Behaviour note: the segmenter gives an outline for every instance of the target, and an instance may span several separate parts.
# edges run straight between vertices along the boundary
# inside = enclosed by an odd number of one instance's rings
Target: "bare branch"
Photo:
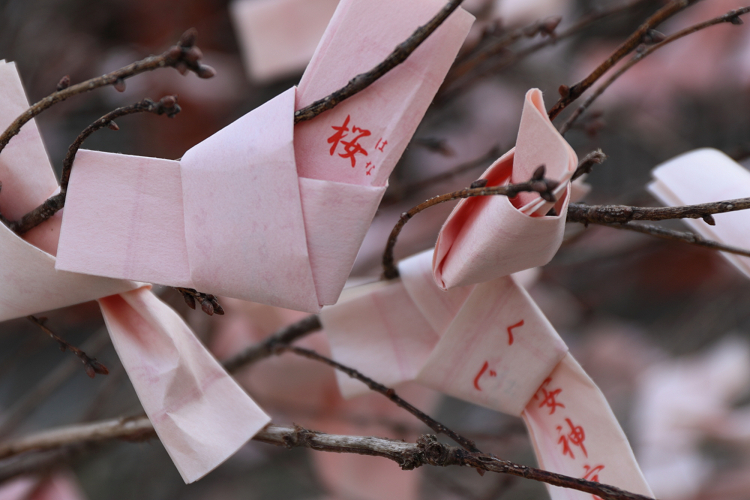
[[[512,198],[521,192],[536,192],[549,201],[555,201],[552,192],[557,186],[556,182],[544,178],[544,166],[539,167],[530,181],[524,183],[487,187],[483,186],[481,181],[477,181],[478,186],[473,185],[466,189],[434,197],[401,214],[400,218],[390,234],[382,260],[384,271],[383,275],[385,279],[396,279],[399,275],[394,259],[394,248],[401,231],[408,221],[421,212],[436,205],[450,201],[478,196],[487,196],[500,195]]]
[[[299,427],[269,425],[252,438],[257,441],[287,448],[307,448],[320,451],[376,456],[392,460],[405,470],[411,470],[426,465],[439,467],[456,466],[467,466],[490,472],[507,474],[596,495],[605,500],[649,500],[648,497],[627,492],[615,487],[550,472],[500,459],[492,455],[467,451],[440,443],[433,435],[421,436],[415,444],[396,440],[372,437],[335,435],[312,431]],[[0,446],[0,459],[26,453],[64,449],[69,446],[79,446],[85,444],[97,444],[118,439],[139,442],[156,436],[148,419],[144,416],[127,419],[118,419],[59,428],[37,434]]]
[[[460,5],[463,0],[450,0],[428,23],[420,27],[405,41],[398,45],[392,53],[379,64],[367,72],[356,76],[350,80],[347,85],[327,96],[295,112],[295,124],[313,119],[320,114],[333,108],[340,103],[365,89],[406,60]]]
[[[322,325],[320,319],[317,315],[311,315],[274,333],[261,342],[253,345],[229,359],[223,362],[224,368],[230,373],[234,373],[244,367],[267,357],[274,355],[279,347],[287,345],[305,336],[322,329]]]
[[[616,205],[589,205],[574,203],[569,205],[567,218],[568,222],[607,224],[616,223],[626,223],[632,221],[654,221],[689,218],[696,219],[700,218],[710,225],[714,225],[712,214],[723,213],[750,209],[750,198],[737,199],[703,204],[672,207],[639,207]]]
[[[224,315],[225,313],[222,307],[219,303],[217,297],[211,294],[206,294],[191,288],[174,287],[182,296],[187,305],[194,310],[196,309],[196,301],[201,304],[201,309],[208,315],[213,317],[213,314]]]
[[[22,126],[41,113],[55,104],[62,102],[73,96],[111,85],[123,90],[125,80],[138,74],[166,67],[173,67],[184,73],[188,70],[195,72],[200,78],[212,78],[216,73],[211,67],[201,63],[202,53],[199,48],[195,45],[196,31],[192,28],[183,34],[179,42],[160,55],[148,57],[105,75],[100,76],[72,86],[64,86],[65,77],[58,85],[59,90],[34,104],[10,124],[0,137],[0,153],[12,138],[20,132]]]
[[[159,102],[155,102],[150,99],[145,99],[137,103],[127,106],[118,108],[108,113],[100,118],[83,130],[69,148],[63,163],[61,182],[61,189],[59,193],[50,197],[42,204],[23,216],[19,222],[4,221],[9,228],[18,234],[23,234],[47,220],[64,207],[69,179],[76,154],[85,140],[95,132],[103,128],[108,127],[114,130],[120,130],[113,120],[128,115],[144,112],[154,113],[158,115],[165,114],[170,118],[175,116],[180,110],[175,96],[165,96]]]
[[[34,316],[28,316],[27,318],[49,336],[58,343],[61,351],[70,350],[80,359],[85,368],[87,374],[90,378],[94,378],[96,374],[107,375],[109,372],[105,366],[94,358],[88,356],[85,352],[69,343],[57,335],[45,325],[47,318],[38,318]]]
[[[633,231],[669,240],[682,242],[711,249],[730,253],[747,257],[750,257],[750,250],[731,246],[718,242],[706,239],[692,232],[680,232],[649,224],[627,223],[623,224],[613,223],[602,223],[596,222],[595,224],[615,229]]]
[[[581,81],[570,87],[564,85],[560,87],[561,99],[549,110],[549,116],[552,121],[564,109],[578,98],[587,90],[602,76],[618,62],[642,43],[645,36],[657,26],[685,8],[697,2],[697,0],[672,0],[648,19],[601,64],[590,74]]]
[[[750,12],[750,7],[743,7],[743,8],[730,11],[723,15],[691,26],[677,32],[667,37],[660,42],[637,51],[635,55],[615,72],[612,76],[599,86],[575,111],[560,128],[560,133],[564,135],[572,126],[576,121],[591,105],[595,100],[621,76],[641,60],[657,50],[671,43],[684,37],[709,27],[725,23],[736,25],[741,16]]]
[[[447,80],[453,83],[444,85],[436,98],[437,102],[445,102],[459,95],[471,85],[477,82],[483,77],[502,71],[528,56],[556,43],[561,40],[576,34],[598,21],[627,11],[633,8],[651,1],[652,0],[633,0],[628,2],[605,9],[598,9],[584,16],[572,25],[561,31],[555,30],[555,37],[549,37],[516,52],[500,51],[498,60],[493,62],[488,60],[486,64],[477,67],[460,78],[455,78],[449,73]]]
[[[277,352],[290,352],[309,359],[320,362],[332,367],[365,384],[371,390],[381,394],[398,406],[406,410],[417,418],[438,434],[443,434],[449,437],[465,449],[472,452],[480,452],[473,441],[466,438],[457,433],[418,409],[397,395],[395,391],[375,381],[358,371],[319,354],[312,350],[290,346],[281,346],[277,348]]]
[[[591,152],[580,161],[578,166],[570,180],[573,181],[586,174],[590,173],[595,165],[598,165],[604,162],[607,158],[600,148],[596,150]]]

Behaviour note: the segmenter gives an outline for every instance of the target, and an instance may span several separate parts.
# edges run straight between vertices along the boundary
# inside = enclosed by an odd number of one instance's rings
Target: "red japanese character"
[[[487,362],[486,360],[483,366],[476,376],[474,380],[474,386],[477,390],[481,391],[482,390],[480,386],[479,385],[479,380],[482,376],[487,370],[489,366],[488,360]],[[492,377],[496,377],[498,375],[497,374],[494,370],[490,370],[488,374]]]
[[[599,465],[592,468],[592,467],[588,465],[584,465],[585,475],[581,478],[583,479],[595,482],[600,482],[598,474],[605,466],[603,465]],[[602,500],[598,495],[592,495],[594,500]]]
[[[333,144],[330,150],[330,155],[332,156],[337,148],[340,141],[348,135],[349,130],[348,125],[350,120],[350,116],[349,114],[341,127],[332,126],[332,128],[337,131],[332,136],[328,138],[327,142]]]
[[[592,468],[592,467],[588,465],[584,465],[585,475],[581,478],[583,479],[595,482],[600,482],[598,474],[605,466],[603,465],[599,465]]]
[[[362,154],[368,157],[368,152],[358,143],[360,139],[371,135],[371,131],[352,125],[351,132],[354,137],[351,141],[344,141],[343,139],[349,137],[350,128],[349,130],[350,115],[349,114],[341,127],[331,126],[336,131],[332,136],[328,138],[327,142],[333,145],[330,150],[331,157],[335,152],[340,142],[344,147],[344,153],[340,153],[339,156],[345,159],[349,159],[353,168],[356,166],[356,154]]]
[[[587,458],[587,451],[584,445],[585,437],[584,429],[580,426],[575,426],[569,418],[565,418],[570,428],[570,432],[566,435],[561,435],[558,441],[558,444],[563,443],[563,454],[569,454],[574,459],[576,459],[570,447],[569,443],[580,448]],[[558,433],[562,432],[562,426],[557,426]]]
[[[388,141],[387,140],[383,141],[382,137],[381,139],[379,139],[375,147],[375,149],[380,151],[382,152],[384,151],[384,147],[388,144]]]
[[[514,340],[512,332],[512,329],[523,326],[524,324],[524,320],[521,320],[521,321],[515,324],[508,327],[507,330],[509,337],[509,342],[508,340],[509,345],[512,345]]]
[[[560,435],[558,440],[558,444],[563,444],[563,455],[568,455],[575,460],[575,457],[568,443],[568,439],[566,435]],[[562,431],[562,426],[557,426],[558,433]]]
[[[366,175],[369,176],[373,173],[372,172],[375,168],[375,166],[371,163],[373,162],[367,162],[367,164],[365,166]]]
[[[551,377],[548,377],[540,387],[534,397],[535,400],[539,400],[539,393],[541,393],[542,399],[538,407],[541,408],[545,406],[550,408],[550,415],[554,414],[557,407],[565,408],[564,404],[557,402],[556,398],[563,390],[559,388],[551,391],[547,391],[547,387],[551,382]]]

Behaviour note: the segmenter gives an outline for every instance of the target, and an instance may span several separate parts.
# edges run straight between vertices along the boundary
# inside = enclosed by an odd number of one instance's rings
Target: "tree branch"
[[[281,346],[277,348],[277,352],[291,352],[298,355],[330,366],[365,384],[371,390],[384,396],[398,406],[404,409],[413,415],[438,434],[443,434],[447,436],[467,450],[473,452],[480,452],[473,441],[462,436],[418,409],[397,395],[394,389],[385,386],[364,375],[358,371],[319,354],[312,350],[290,346]]]
[[[154,113],[158,115],[166,114],[170,118],[175,116],[180,110],[175,96],[165,96],[159,102],[155,102],[150,99],[145,99],[137,103],[127,106],[118,108],[101,117],[83,130],[69,148],[63,163],[60,192],[52,196],[39,206],[26,214],[18,221],[4,221],[9,228],[18,234],[23,234],[47,220],[64,207],[69,179],[76,154],[85,140],[95,132],[103,128],[108,127],[114,130],[120,130],[114,122],[115,119],[128,115],[144,112]]]
[[[683,232],[667,229],[659,226],[647,224],[629,223],[622,224],[616,223],[607,223],[595,222],[595,224],[615,229],[623,230],[627,230],[658,237],[664,239],[683,242],[702,247],[748,257],[750,257],[750,250],[734,247],[715,241],[706,239],[692,232]]]
[[[276,354],[278,348],[290,344],[299,339],[305,336],[322,329],[322,325],[320,319],[317,315],[310,315],[297,322],[285,327],[271,335],[264,340],[247,348],[243,351],[232,357],[222,363],[223,367],[230,373],[235,373],[244,367],[265,358]]]
[[[446,102],[461,93],[471,84],[490,74],[499,72],[528,56],[575,34],[602,19],[622,13],[652,0],[633,0],[626,3],[606,9],[598,10],[582,17],[572,25],[561,31],[555,31],[555,36],[547,38],[514,53],[506,50],[498,53],[503,56],[494,64],[487,64],[477,67],[460,78],[454,78],[450,72],[447,78],[451,83],[443,86],[435,99],[439,102]]]
[[[639,207],[616,205],[589,205],[574,203],[569,204],[567,219],[568,222],[607,224],[616,223],[626,223],[632,221],[654,221],[689,218],[697,219],[701,218],[710,225],[716,224],[711,214],[723,213],[750,209],[750,198],[737,199],[694,205],[671,207]]]
[[[649,500],[648,497],[627,492],[615,487],[521,465],[486,454],[467,451],[440,443],[433,435],[421,436],[415,444],[396,440],[372,437],[336,435],[307,430],[301,427],[280,426],[271,424],[259,432],[253,440],[287,448],[307,448],[319,451],[356,454],[386,458],[395,461],[403,470],[411,470],[426,465],[438,467],[457,466],[473,467],[485,471],[512,475],[597,495],[606,500]],[[144,416],[134,418],[110,420],[59,428],[40,433],[0,446],[0,459],[30,452],[40,452],[63,449],[70,446],[91,445],[114,440],[141,441],[155,437],[155,433],[148,419]]]
[[[148,57],[112,72],[83,82],[69,87],[64,77],[58,86],[59,90],[34,104],[12,122],[0,137],[0,153],[12,138],[20,132],[22,126],[41,113],[55,104],[62,102],[73,96],[106,86],[113,85],[119,90],[124,90],[124,83],[126,79],[141,73],[167,67],[174,67],[183,73],[188,70],[195,72],[201,78],[212,78],[216,73],[211,67],[201,63],[202,53],[199,48],[195,45],[196,31],[192,28],[183,34],[179,42],[160,55]]]
[[[295,112],[294,124],[313,119],[320,114],[333,108],[340,103],[365,89],[403,62],[461,5],[463,0],[450,0],[428,23],[420,27],[405,41],[398,45],[392,53],[379,64],[367,72],[356,76],[350,80],[347,85],[327,96]]]
[[[699,0],[671,0],[668,4],[651,16],[601,64],[583,80],[570,87],[564,85],[560,87],[561,97],[548,113],[551,120],[558,116],[561,111],[583,94],[587,90],[602,76],[618,62],[640,45],[649,31],[682,10]]]
[[[564,135],[572,126],[575,122],[591,105],[595,100],[621,76],[641,60],[657,50],[673,42],[696,32],[712,26],[724,23],[730,23],[734,25],[743,24],[739,17],[750,12],[750,7],[743,7],[743,8],[730,11],[723,15],[691,26],[677,32],[669,36],[660,42],[638,51],[633,57],[622,66],[608,79],[601,85],[586,99],[582,105],[577,108],[560,128],[560,133]]]
[[[84,366],[87,374],[90,378],[94,378],[96,374],[107,375],[109,372],[106,366],[89,356],[82,350],[69,343],[57,335],[45,325],[47,318],[38,318],[34,316],[28,316],[27,319],[36,325],[51,338],[57,342],[61,351],[69,350],[77,356]]]
[[[399,275],[394,259],[394,248],[401,231],[408,221],[421,212],[436,205],[450,201],[478,196],[486,196],[501,195],[512,198],[521,192],[536,192],[549,201],[554,201],[553,190],[559,185],[554,181],[544,178],[545,170],[544,166],[540,166],[529,181],[522,183],[498,186],[486,187],[486,180],[476,181],[471,187],[458,191],[434,197],[401,214],[400,219],[394,227],[388,239],[382,261],[384,271],[383,275],[385,279],[396,279]]]

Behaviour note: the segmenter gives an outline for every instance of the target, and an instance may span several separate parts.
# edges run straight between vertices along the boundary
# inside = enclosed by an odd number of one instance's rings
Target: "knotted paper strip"
[[[390,386],[416,378],[422,383],[464,400],[525,418],[541,468],[612,485],[650,496],[650,491],[634,458],[628,442],[602,394],[567,351],[565,345],[535,304],[511,276],[488,282],[443,292],[432,282],[432,287],[425,286],[431,274],[431,252],[425,252],[399,263],[400,278],[391,282],[368,285],[345,296],[339,304],[323,310],[321,317],[335,359],[362,372],[375,380]],[[588,500],[590,495],[575,491],[552,487],[549,492],[554,500]],[[367,392],[365,385],[339,375],[340,388],[346,397]]]
[[[0,223],[0,258],[4,263],[0,268],[0,280],[4,285],[0,290],[0,321],[11,319],[84,302],[108,295],[133,289],[136,285],[131,283],[55,270],[54,254],[59,233],[60,217],[54,217],[43,225],[35,228],[21,238],[4,225]],[[36,124],[32,119],[0,154],[0,180],[2,187],[0,198],[0,213],[10,220],[17,220],[52,195],[58,187]],[[27,109],[28,104],[15,64],[0,61],[0,129],[4,130],[13,120]]]
[[[653,171],[654,180],[648,187],[649,191],[664,203],[670,206],[701,204],[750,197],[750,172],[723,153],[714,149],[705,148],[686,153],[657,166]],[[699,219],[682,219],[690,228],[705,238],[740,248],[750,248],[750,218],[747,211],[737,211],[712,215],[716,223],[714,227]],[[750,258],[728,253],[721,254],[745,275],[750,277]]]
[[[257,82],[264,82],[293,75],[304,70],[311,59],[340,0],[239,0],[230,3],[230,11],[245,62],[245,68],[250,79]]]
[[[443,6],[442,0],[399,1],[342,0],[296,93],[292,88],[189,150],[179,162],[80,151],[71,175],[57,266],[61,270],[195,288],[208,292],[303,311],[318,312],[321,305],[336,303],[346,281],[359,248],[383,194],[389,176],[467,35],[473,17],[459,9],[406,61],[364,91],[312,121],[293,126],[294,109],[324,97],[385,58],[395,47]]]
[[[482,282],[548,263],[557,251],[562,241],[568,204],[570,196],[569,181],[576,169],[578,160],[573,150],[552,125],[547,116],[540,90],[532,89],[526,95],[516,146],[493,164],[480,178],[488,181],[488,186],[493,186],[528,181],[539,166],[546,166],[546,178],[560,182],[554,193],[559,200],[554,204],[547,202],[534,193],[521,193],[513,199],[503,196],[478,197],[461,200],[444,225],[437,240],[433,267],[436,282],[444,289]],[[554,207],[556,215],[546,215]]]
[[[178,314],[144,288],[118,295],[99,300],[113,342],[141,402],[161,441],[170,444],[166,449],[186,483],[195,481],[223,462],[269,422],[270,418],[255,404],[207,351]]]
[[[35,247],[0,223],[0,254],[6,264],[0,268],[0,278],[4,285],[0,294],[0,320],[16,318],[103,297],[100,305],[114,345],[139,397],[163,444],[186,482],[195,481],[223,462],[270,420],[220,366],[180,317],[147,289],[133,282],[83,275],[55,269],[55,254],[60,225],[59,214],[24,235]],[[0,211],[15,219],[44,202],[58,187],[35,123],[31,121],[0,155],[0,180],[3,184],[3,194],[0,198]],[[28,107],[19,76],[13,64],[3,62],[0,66],[0,127],[4,128]]]

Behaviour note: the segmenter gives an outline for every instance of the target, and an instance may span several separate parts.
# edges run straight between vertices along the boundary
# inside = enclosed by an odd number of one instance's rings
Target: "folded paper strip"
[[[649,191],[664,203],[670,206],[701,204],[750,197],[750,172],[719,150],[705,148],[686,153],[657,166],[653,171],[654,180],[648,187]],[[740,248],[750,248],[750,225],[747,211],[736,211],[713,215],[716,224],[712,226],[700,219],[681,219],[693,230],[705,238]],[[746,276],[750,277],[750,258],[728,253],[721,254]]]
[[[156,431],[185,481],[195,481],[223,462],[265,425],[270,420],[221,367],[177,314],[142,285],[132,282],[79,274],[55,269],[55,254],[60,225],[59,214],[20,238],[4,225],[0,225],[0,252],[6,264],[0,268],[0,279],[4,285],[0,294],[0,319],[5,320],[98,299],[115,348]],[[0,198],[0,210],[9,218],[16,219],[42,203],[57,190],[57,183],[35,123],[31,120],[0,155],[0,179],[3,183],[3,194]],[[3,62],[0,67],[0,128],[4,128],[28,107],[15,64]]]
[[[561,182],[555,193],[562,195],[556,203],[548,203],[531,193],[511,200],[501,196],[463,200],[452,213],[438,237],[438,247],[400,262],[398,279],[350,289],[336,306],[324,309],[320,316],[335,359],[390,387],[413,380],[458,398],[523,418],[529,430],[540,466],[546,470],[614,485],[636,493],[650,495],[650,490],[635,460],[629,443],[601,392],[570,355],[565,344],[512,273],[547,263],[560,245],[570,191],[569,180],[577,165],[576,155],[548,121],[539,91],[528,92],[516,149],[503,156],[483,176],[491,185],[528,180],[539,165],[545,164],[548,178]],[[339,387],[347,398],[367,392],[366,385],[338,373]],[[590,499],[590,494],[553,487],[549,489],[554,500]],[[545,215],[554,207],[556,215]]]
[[[522,417],[528,427],[540,467],[546,470],[609,484],[640,494],[651,495],[624,434],[603,395],[568,352],[564,343],[514,276],[502,277],[489,282],[442,291],[432,280],[432,251],[427,251],[399,263],[400,279],[366,285],[346,293],[339,304],[322,310],[321,317],[335,359],[390,387],[414,380],[447,394],[498,411]],[[346,398],[364,394],[368,391],[366,385],[337,373],[340,389]],[[575,500],[591,498],[588,494],[551,486],[550,493],[554,500]]]
[[[293,126],[293,112],[345,85],[354,76],[372,68],[443,6],[442,0],[399,1],[342,0],[296,92],[292,88],[190,149],[179,162],[84,151],[80,152],[73,169],[68,192],[57,263],[57,269],[109,277],[196,288],[202,291],[313,313],[337,301],[386,186],[387,179],[404,150],[455,57],[472,23],[472,16],[459,8],[403,63],[367,89],[313,120]]]
[[[434,273],[436,282],[444,289],[486,281],[522,270],[547,264],[556,253],[562,241],[568,204],[571,193],[569,181],[577,166],[577,158],[573,150],[557,131],[548,119],[540,90],[532,89],[526,94],[516,147],[497,160],[480,178],[488,180],[488,186],[528,181],[538,167],[545,165],[545,177],[560,183],[554,192],[558,199],[556,203],[546,202],[535,193],[521,193],[513,199],[503,196],[478,197],[461,200],[444,225],[437,240],[434,258]],[[546,215],[553,207],[556,215]]]

